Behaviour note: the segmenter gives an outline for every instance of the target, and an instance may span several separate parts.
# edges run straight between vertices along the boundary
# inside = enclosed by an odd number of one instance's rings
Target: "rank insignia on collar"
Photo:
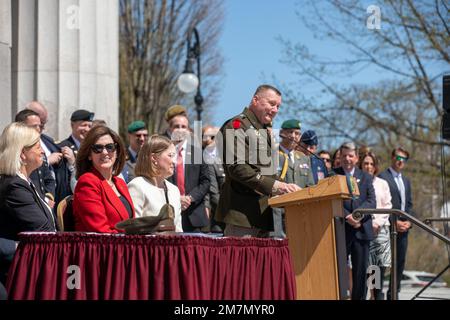
[[[241,121],[239,119],[235,119],[234,121],[233,119],[232,125],[234,129],[239,129],[241,126]]]

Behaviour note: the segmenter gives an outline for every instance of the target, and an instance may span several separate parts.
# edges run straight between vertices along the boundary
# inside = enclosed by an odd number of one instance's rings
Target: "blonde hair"
[[[28,127],[23,123],[13,122],[4,129],[0,137],[0,174],[13,176],[20,170],[22,163],[20,156],[23,150],[30,148],[40,141],[40,134],[35,129]]]
[[[138,157],[135,168],[135,173],[136,177],[140,176],[148,178],[153,178],[158,175],[157,170],[154,166],[151,157],[153,155],[159,155],[166,150],[174,143],[166,137],[155,134],[153,135],[144,143],[139,152]]]

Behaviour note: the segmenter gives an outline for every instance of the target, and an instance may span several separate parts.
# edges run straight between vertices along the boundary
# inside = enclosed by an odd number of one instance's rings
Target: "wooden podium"
[[[345,228],[343,216],[343,200],[351,198],[345,176],[337,175],[322,180],[316,185],[296,192],[270,198],[268,203],[273,207],[281,207],[285,209],[286,225],[286,231],[291,255],[293,259],[297,290],[297,299],[301,300],[306,299],[335,300],[348,298],[348,276],[345,243]],[[353,195],[359,195],[356,182],[354,182],[355,190]]]

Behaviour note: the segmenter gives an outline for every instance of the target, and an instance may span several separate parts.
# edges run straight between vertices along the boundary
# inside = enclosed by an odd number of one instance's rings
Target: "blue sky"
[[[218,105],[215,109],[213,120],[214,124],[220,126],[224,121],[237,114],[248,104],[257,86],[274,75],[277,79],[294,80],[287,67],[279,62],[282,51],[282,46],[275,38],[280,35],[287,36],[291,35],[302,36],[304,30],[300,29],[301,25],[295,13],[295,0],[284,0],[280,1],[266,0],[226,0],[225,5],[225,21],[220,44],[225,61],[224,69],[225,73],[222,90]]]
[[[225,18],[223,30],[220,42],[220,47],[225,60],[224,69],[225,74],[219,100],[219,104],[215,107],[212,121],[214,125],[219,126],[225,121],[240,112],[249,102],[257,86],[263,83],[271,83],[273,78],[284,83],[296,83],[296,77],[290,68],[280,62],[283,54],[283,45],[276,39],[280,36],[295,43],[300,42],[308,45],[311,52],[320,54],[322,56],[342,57],[346,55],[348,48],[326,41],[321,41],[314,39],[310,31],[303,24],[296,12],[304,9],[302,0],[225,0]],[[368,69],[351,79],[333,78],[337,83],[342,84],[352,82],[369,82],[382,78],[381,74]],[[282,121],[290,115],[283,114],[283,105],[274,123],[275,128],[280,126]],[[303,93],[309,94],[322,88],[317,84],[311,83],[307,88],[302,87]],[[365,28],[364,22],[360,27]],[[363,0],[361,6],[365,5]]]

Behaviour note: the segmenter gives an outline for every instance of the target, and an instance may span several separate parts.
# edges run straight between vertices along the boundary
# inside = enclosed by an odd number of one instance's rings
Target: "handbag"
[[[128,219],[120,222],[116,224],[116,228],[119,229],[124,230],[126,234],[140,235],[145,234],[164,233],[168,233],[175,232],[175,227],[174,220],[175,212],[173,206],[169,203],[167,186],[164,180],[164,190],[166,202],[161,208],[157,216],[148,216]]]

